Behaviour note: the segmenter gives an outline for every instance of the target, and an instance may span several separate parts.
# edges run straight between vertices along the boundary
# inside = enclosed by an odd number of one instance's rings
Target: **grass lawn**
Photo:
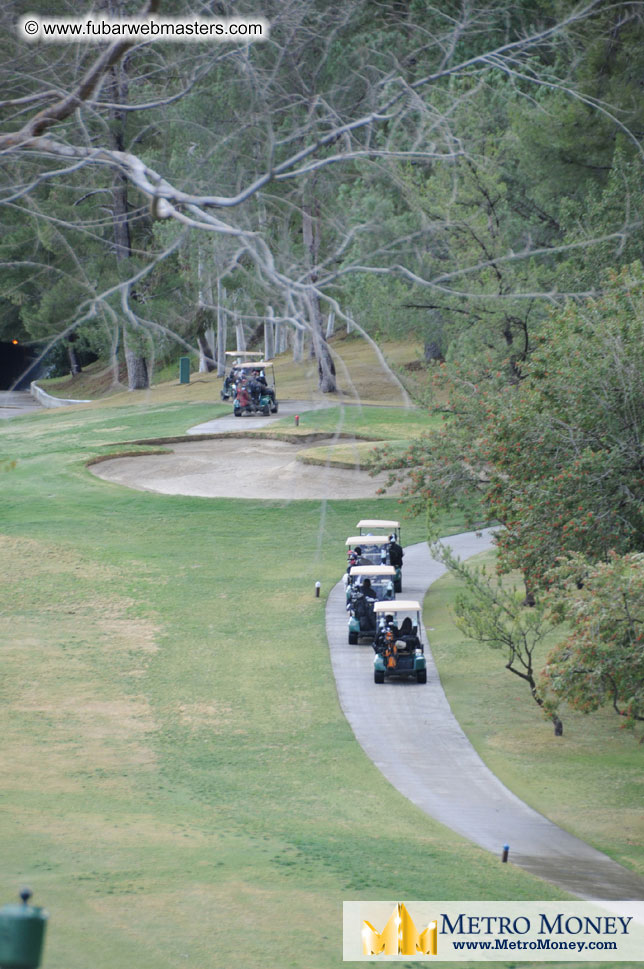
[[[452,622],[450,611],[458,586],[457,579],[446,575],[431,588],[425,602],[425,621],[443,685],[455,715],[485,762],[514,792],[553,821],[644,876],[644,773],[642,769],[643,752],[635,737],[620,729],[620,718],[608,710],[586,716],[563,707],[564,737],[555,737],[551,723],[543,718],[525,683],[504,668],[503,652],[466,640]],[[479,561],[493,565],[494,552],[478,556]],[[539,669],[550,646],[546,644],[536,665]]]
[[[325,466],[332,466],[350,469],[358,469],[365,466],[374,452],[380,447],[382,442],[374,443],[354,441],[330,446],[319,446],[308,448],[298,453],[297,459],[303,463]],[[391,446],[402,453],[408,446],[408,442],[391,442]]]
[[[303,435],[307,433],[321,431],[328,432],[330,436],[337,433],[352,434],[366,439],[387,441],[400,440],[409,441],[424,432],[442,424],[442,418],[428,413],[420,409],[411,409],[377,406],[361,406],[329,407],[321,410],[304,412],[300,416],[299,426],[295,430],[293,418],[285,418],[272,425],[275,432],[282,430]]]
[[[326,594],[345,568],[344,540],[360,517],[400,517],[400,505],[393,500],[278,503],[173,497],[136,492],[93,478],[84,465],[112,442],[179,434],[211,413],[211,404],[133,404],[129,402],[45,412],[0,424],[2,588],[0,599],[2,665],[0,731],[3,737],[0,902],[10,901],[25,882],[51,913],[43,969],[173,969],[184,964],[202,967],[338,967],[341,963],[341,912],[343,899],[544,899],[561,897],[556,889],[496,859],[434,822],[396,793],[358,747],[338,705],[324,631],[324,598],[314,599],[315,580]],[[405,543],[424,539],[423,521],[404,522]],[[443,523],[444,533],[463,528],[456,517]]]

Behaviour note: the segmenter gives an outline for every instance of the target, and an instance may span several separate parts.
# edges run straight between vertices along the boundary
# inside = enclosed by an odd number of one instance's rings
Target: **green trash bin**
[[[28,904],[32,892],[26,889],[19,893],[23,904],[7,904],[0,909],[0,969],[37,969],[41,959],[46,923],[49,914],[40,907],[34,907]]]
[[[188,384],[190,381],[190,357],[180,357],[180,384]]]

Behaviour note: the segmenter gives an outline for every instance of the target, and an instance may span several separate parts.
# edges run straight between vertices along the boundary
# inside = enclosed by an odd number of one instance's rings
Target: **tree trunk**
[[[532,674],[532,661],[530,658],[530,667],[527,674],[518,674],[521,678],[526,679],[530,686],[533,699],[543,711],[544,705],[544,701],[540,695]],[[553,725],[555,736],[563,736],[563,723],[556,712],[549,712],[549,717]],[[517,672],[510,664],[507,668],[511,669],[512,672]]]
[[[316,199],[312,205],[304,204],[302,212],[303,226],[303,240],[309,263],[309,279],[311,284],[308,294],[308,303],[312,342],[312,351],[318,363],[319,389],[324,393],[332,393],[337,391],[335,366],[323,330],[323,323],[319,297],[314,288],[317,277],[316,269],[320,245],[319,204]]]
[[[297,363],[302,362],[304,351],[304,335],[305,331],[304,327],[296,327],[293,337],[293,361]]]
[[[444,360],[440,344],[436,341],[431,341],[424,344],[424,358],[427,363],[435,361],[440,362]]]
[[[322,326],[322,318],[317,293],[310,292],[310,306],[311,304],[310,318],[312,326],[312,352],[317,361],[319,381],[319,388],[322,393],[332,393],[337,391],[335,367],[331,352],[323,333]]]
[[[217,284],[217,375],[222,378],[225,374],[225,363],[226,359],[225,355],[227,343],[227,318],[222,305],[226,297],[226,290],[221,285],[218,279]]]
[[[215,346],[214,331],[212,325],[207,325],[213,314],[212,276],[209,266],[204,266],[203,249],[199,245],[197,254],[198,303],[197,318],[199,329],[203,328],[203,335],[199,332],[197,337],[199,349],[199,373],[212,372],[215,368]]]
[[[283,345],[284,324],[280,321],[276,321],[274,325],[274,334],[275,354],[278,355],[284,352],[285,348]]]
[[[112,179],[112,205],[115,254],[118,262],[129,259],[132,253],[128,206],[128,182],[125,176],[117,172]],[[147,359],[126,346],[126,325],[123,323],[123,343],[125,359],[128,375],[128,390],[147,389],[151,383]],[[107,94],[114,104],[121,105],[128,102],[128,81],[125,64],[121,61],[111,68],[108,75]],[[111,111],[110,141],[114,150],[123,151],[125,147],[125,112],[114,107]],[[120,11],[120,5],[111,1],[106,6],[110,15],[117,16]]]
[[[246,349],[246,343],[244,330],[243,323],[236,320],[235,326],[236,332],[236,349],[238,353],[243,353]]]
[[[208,372],[211,372],[216,369],[216,335],[214,326],[210,325],[205,332],[205,336],[207,344],[211,351],[210,359],[208,368]],[[212,306],[211,308],[211,314],[212,312]]]
[[[199,347],[200,355],[199,372],[211,372],[216,369],[215,358],[215,354],[212,345],[209,341],[209,336],[215,335],[212,328],[208,328],[204,335],[199,334],[197,338]]]
[[[128,377],[128,391],[148,389],[150,385],[150,376],[147,361],[145,357],[128,346],[127,328],[123,326],[123,345]]]
[[[78,359],[73,342],[73,337],[71,337],[67,342],[67,350],[70,368],[70,374],[74,376],[82,372],[82,368]]]
[[[334,335],[335,329],[335,311],[331,310],[328,315],[327,321],[326,332],[326,339],[328,339]]]
[[[264,324],[264,358],[267,360],[271,360],[275,355],[274,323],[273,321],[274,313],[273,308],[269,306],[267,309],[267,314],[268,318]]]

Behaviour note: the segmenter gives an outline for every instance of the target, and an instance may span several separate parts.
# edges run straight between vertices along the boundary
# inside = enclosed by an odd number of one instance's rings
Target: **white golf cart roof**
[[[268,361],[261,360],[257,361],[247,361],[233,364],[236,369],[256,369],[260,370],[269,367],[273,367],[273,361]]]
[[[382,565],[364,565],[362,566],[352,566],[348,575],[352,576],[394,577],[396,569],[392,566]]]
[[[389,537],[381,535],[380,536],[370,535],[361,535],[357,536],[349,537],[346,541],[345,545],[350,546],[355,546],[364,547],[362,546],[389,544]]]
[[[372,528],[385,530],[400,529],[400,521],[390,520],[365,519],[360,521],[359,521],[356,527],[359,529],[366,528]]]
[[[261,351],[240,351],[225,351],[225,356],[238,357],[242,357],[257,356],[261,357],[264,353]]]
[[[401,612],[411,612],[415,611],[420,612],[421,608],[420,604],[416,601],[412,600],[390,600],[392,601],[376,602],[373,608],[376,613],[394,614]]]

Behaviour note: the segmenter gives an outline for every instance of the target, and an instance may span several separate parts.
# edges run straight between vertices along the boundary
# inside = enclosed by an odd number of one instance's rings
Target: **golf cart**
[[[235,397],[237,383],[244,365],[248,365],[253,362],[245,359],[249,357],[256,357],[261,360],[263,355],[261,352],[249,351],[226,351],[225,356],[229,359],[230,365],[230,369],[226,375],[225,373],[223,386],[220,392],[221,399],[225,401]]]
[[[375,651],[374,664],[374,683],[379,684],[384,683],[386,677],[414,677],[419,685],[427,682],[427,671],[422,640],[422,621],[420,604],[413,600],[399,600],[391,602],[378,602],[373,606],[377,624],[377,630],[373,645]]]
[[[373,640],[376,633],[376,619],[373,607],[375,602],[394,600],[394,569],[389,566],[353,566],[349,572],[349,583],[347,587],[347,609],[349,613],[348,630],[348,642],[353,645],[357,644],[360,636],[368,636]],[[370,588],[367,590],[366,580]]]
[[[275,391],[275,379],[273,366],[271,362],[261,360],[256,362],[239,364],[235,365],[236,382],[233,406],[233,412],[236,417],[240,417],[246,414],[262,414],[267,415],[278,412],[278,403]]]
[[[402,591],[402,574],[401,565],[390,561],[390,538],[386,535],[379,535],[365,534],[363,535],[349,537],[345,543],[351,550],[360,549],[360,555],[350,564],[374,564],[393,565],[395,569],[394,590],[397,594]],[[398,546],[400,550],[400,558],[402,558],[402,549]]]

